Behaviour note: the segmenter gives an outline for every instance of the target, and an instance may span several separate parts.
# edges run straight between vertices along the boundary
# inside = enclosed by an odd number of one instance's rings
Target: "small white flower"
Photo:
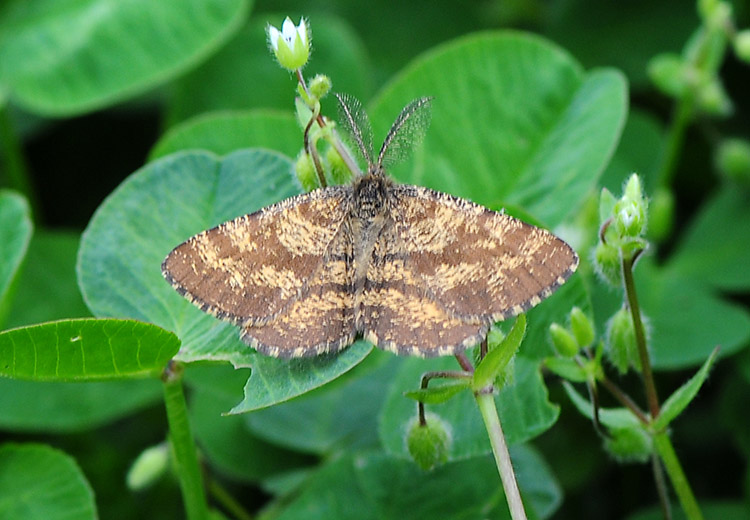
[[[299,69],[305,65],[309,58],[310,46],[309,30],[305,19],[301,17],[299,25],[296,26],[288,16],[282,24],[282,29],[280,32],[275,26],[267,25],[267,34],[270,47],[280,64],[285,68],[292,71]]]

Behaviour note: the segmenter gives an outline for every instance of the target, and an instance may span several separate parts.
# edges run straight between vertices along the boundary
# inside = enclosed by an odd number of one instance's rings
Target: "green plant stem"
[[[0,145],[2,148],[2,156],[5,160],[5,169],[8,187],[17,191],[23,194],[29,202],[34,217],[38,216],[38,202],[29,175],[28,169],[21,149],[20,142],[8,114],[7,105],[0,104]]]
[[[638,350],[648,406],[652,419],[654,419],[660,414],[660,407],[657,394],[650,362],[650,358],[647,349],[645,331],[642,320],[633,275],[633,267],[636,255],[632,257],[623,257],[622,266],[625,292],[633,322],[636,342]]]
[[[657,454],[653,453],[651,457],[652,465],[652,471],[655,477],[660,506],[664,520],[672,520],[671,506],[670,504],[667,487],[661,462]]]
[[[475,398],[486,427],[495,459],[502,482],[512,520],[526,520],[526,515],[507,446],[492,393],[486,392],[475,393]]]
[[[656,450],[662,461],[679,500],[682,508],[688,520],[703,520],[703,516],[699,506],[693,494],[670,439],[666,432],[660,432],[654,436],[654,441]]]
[[[182,367],[171,361],[162,376],[165,405],[168,419],[170,443],[188,520],[208,520],[208,510],[196,448],[187,413],[187,408],[182,385]]]

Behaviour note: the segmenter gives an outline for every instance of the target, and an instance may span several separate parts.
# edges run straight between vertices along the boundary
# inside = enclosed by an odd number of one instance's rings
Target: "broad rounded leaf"
[[[374,347],[371,343],[360,340],[339,353],[306,358],[287,360],[278,359],[256,354],[252,363],[253,371],[244,388],[245,398],[230,411],[233,415],[263,408],[285,401],[321,386],[347,372],[364,360]]]
[[[371,116],[377,135],[383,135],[402,106],[418,96],[434,96],[432,125],[423,144],[409,162],[394,169],[393,174],[402,181],[434,188],[492,207],[511,205],[521,207],[549,226],[555,226],[579,206],[596,182],[612,154],[624,123],[627,107],[626,83],[620,73],[602,70],[585,73],[573,59],[558,47],[538,37],[511,32],[478,34],[453,41],[429,52],[414,62],[387,87],[372,106]]]
[[[514,382],[501,389],[495,399],[508,444],[518,444],[539,435],[553,425],[559,413],[558,407],[550,402],[536,361],[520,355],[514,361],[515,369]],[[417,413],[415,401],[404,397],[403,392],[418,388],[423,373],[436,370],[454,370],[458,367],[454,358],[406,359],[394,380],[381,413],[379,429],[381,441],[387,452],[404,456],[409,456],[404,440],[405,429]],[[451,426],[452,443],[448,461],[462,459],[491,452],[491,448],[483,420],[471,392],[463,392],[444,403],[426,406],[427,410],[436,414]]]
[[[303,133],[292,114],[263,110],[213,113],[199,116],[172,127],[156,144],[149,155],[152,160],[180,151],[192,149],[201,149],[210,151],[218,155],[224,155],[239,149],[248,148],[267,148],[295,158],[301,148]]]
[[[345,376],[332,383],[291,401],[247,414],[244,419],[249,428],[257,435],[276,445],[288,447],[298,451],[321,454],[339,452],[348,449],[379,446],[377,435],[377,416],[385,398],[388,386],[401,359],[389,353],[376,350],[367,359]]]
[[[151,324],[132,320],[92,319],[63,320],[13,329],[0,333],[0,376],[39,381],[84,381],[158,376],[171,358],[176,354],[179,348],[179,339],[172,333]]]
[[[36,444],[7,444],[0,447],[0,518],[5,519],[44,520],[68,520],[74,518],[78,520],[95,520],[97,516],[93,492],[80,469],[71,457],[60,451],[49,446]]]
[[[32,234],[32,225],[28,203],[21,195],[7,190],[0,190],[0,244],[3,244],[0,248],[0,328],[2,328],[4,313],[7,304],[5,300],[10,286],[24,257]]]
[[[249,2],[245,0],[184,0],[177,2],[155,2],[151,0],[131,0],[123,3],[104,0],[14,0],[0,9],[0,84],[9,90],[11,98],[34,112],[52,115],[74,114],[105,106],[132,96],[160,84],[200,61],[217,48],[236,30],[246,15]]]

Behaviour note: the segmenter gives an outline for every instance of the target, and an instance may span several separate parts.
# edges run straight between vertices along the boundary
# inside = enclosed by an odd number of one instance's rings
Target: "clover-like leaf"
[[[81,520],[95,520],[97,516],[93,492],[82,471],[71,457],[53,447],[37,444],[6,444],[0,447],[0,517],[5,519],[44,520],[64,520],[73,518]]]
[[[178,2],[155,2],[151,0],[133,0],[113,3],[106,0],[57,1],[53,0],[16,0],[6,3],[0,11],[0,91],[4,86],[12,99],[33,112],[58,115],[81,113],[131,97],[161,83],[194,65],[221,45],[242,23],[248,8],[248,0],[185,0]]]
[[[174,334],[151,324],[131,320],[97,319],[84,319],[64,320],[8,330],[0,333],[0,376],[41,381],[85,381],[149,377],[158,376],[171,358],[178,352],[180,341]]]

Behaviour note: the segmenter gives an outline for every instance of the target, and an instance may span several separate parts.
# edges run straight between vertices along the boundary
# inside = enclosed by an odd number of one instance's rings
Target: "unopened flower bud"
[[[447,424],[438,416],[434,414],[426,414],[426,424],[422,427],[416,419],[408,431],[406,440],[408,450],[416,463],[424,470],[429,470],[447,461],[450,448],[451,438]]]
[[[594,326],[592,320],[577,306],[572,309],[570,314],[571,330],[579,347],[586,347],[592,344],[595,338]]]
[[[621,374],[625,373],[631,365],[640,371],[640,359],[638,354],[633,321],[630,311],[625,307],[623,307],[613,315],[608,324],[607,339],[606,345],[608,357],[613,364]]]
[[[550,335],[555,349],[561,356],[568,357],[573,357],[579,352],[579,345],[571,332],[567,329],[556,323],[552,323],[550,326]]]
[[[319,181],[314,163],[307,153],[303,149],[298,156],[297,160],[295,163],[295,173],[304,191],[309,192],[319,187]]]

